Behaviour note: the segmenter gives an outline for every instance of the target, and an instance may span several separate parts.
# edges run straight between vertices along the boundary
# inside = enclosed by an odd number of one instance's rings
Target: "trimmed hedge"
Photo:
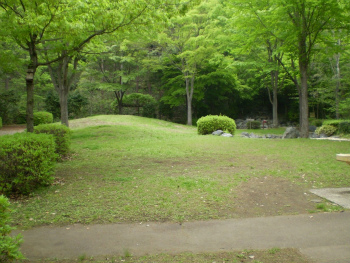
[[[39,186],[51,184],[53,180],[52,176],[57,156],[55,152],[55,143],[52,135],[44,134],[22,133],[16,133],[18,134],[10,135],[0,136],[0,194],[9,195],[13,193],[18,194],[29,194]]]
[[[67,126],[60,124],[40,124],[42,125],[35,126],[34,129],[34,133],[37,134],[43,133],[48,134],[52,134],[54,137],[56,148],[55,152],[61,157],[67,155],[69,151],[70,145],[70,139],[71,131]]]
[[[10,204],[8,200],[4,195],[0,195],[0,262],[10,262],[14,260],[21,259],[25,259],[19,250],[20,245],[22,242],[22,236],[19,234],[14,237],[10,236],[11,231],[15,229],[9,225],[11,225],[10,218],[10,210],[9,208]]]
[[[34,120],[34,126],[36,126],[42,124],[46,124],[53,123],[53,114],[49,112],[42,111],[40,112],[35,112],[33,116]]]
[[[226,116],[211,115],[207,115],[209,116],[201,117],[197,122],[198,134],[204,135],[206,134],[210,134],[216,130],[220,130],[227,131],[233,135],[234,135],[236,128],[236,124],[234,120]]]

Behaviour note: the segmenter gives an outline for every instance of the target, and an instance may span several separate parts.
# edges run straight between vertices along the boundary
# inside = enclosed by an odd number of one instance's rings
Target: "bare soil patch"
[[[26,127],[26,125],[7,125],[3,126],[0,130],[0,136],[2,135],[13,134],[18,132],[22,132],[25,131]]]
[[[255,177],[246,182],[242,182],[235,193],[235,212],[238,217],[278,216],[279,215],[308,213],[311,210],[315,210],[315,203],[312,201],[320,198],[310,193],[303,186],[293,183],[287,179],[272,177],[267,177],[257,178]]]

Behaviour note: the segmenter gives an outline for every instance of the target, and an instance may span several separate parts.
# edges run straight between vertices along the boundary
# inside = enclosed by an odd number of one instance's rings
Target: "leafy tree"
[[[77,0],[64,0],[60,1],[52,0],[0,0],[0,22],[4,32],[8,35],[22,48],[28,52],[29,60],[27,67],[26,85],[27,89],[27,130],[32,133],[33,129],[34,80],[36,71],[38,67],[46,65],[63,60],[69,56],[74,56],[94,37],[113,32],[132,24],[146,24],[150,21],[163,16],[172,5],[168,5],[172,1],[152,0],[144,0],[119,2],[104,0],[89,1]]]
[[[167,84],[172,87],[168,95],[162,99],[174,105],[179,104],[179,100],[174,101],[174,97],[178,96],[181,98],[186,95],[187,113],[187,124],[192,126],[192,102],[195,92],[195,83],[201,68],[208,62],[211,57],[215,57],[218,50],[215,47],[210,36],[211,31],[210,22],[211,11],[219,4],[218,1],[203,1],[200,5],[194,8],[184,15],[171,18],[171,25],[167,31],[161,35],[160,41],[164,46],[164,51],[163,56],[165,65],[167,65],[168,71],[167,75],[172,77],[167,79]],[[183,86],[184,82],[184,88],[178,88]]]
[[[267,19],[259,21],[273,37],[284,42],[281,48],[291,62],[291,68],[296,71],[289,71],[289,76],[294,82],[298,90],[299,98],[300,120],[300,125],[301,137],[307,138],[309,135],[308,124],[309,111],[308,96],[308,73],[310,64],[314,54],[317,50],[317,43],[320,43],[322,32],[332,28],[336,28],[338,24],[343,18],[344,10],[341,6],[339,1],[327,0],[271,0],[267,6],[264,1],[251,0],[253,1],[236,1],[232,0],[231,2],[247,6],[254,9],[255,14],[260,14],[264,13]],[[285,65],[281,59],[279,59],[280,64]]]

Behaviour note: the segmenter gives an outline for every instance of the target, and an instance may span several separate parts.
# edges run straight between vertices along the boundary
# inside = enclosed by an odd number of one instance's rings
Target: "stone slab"
[[[328,200],[341,206],[345,208],[350,209],[350,188],[325,188],[321,189],[311,189],[310,192]]]

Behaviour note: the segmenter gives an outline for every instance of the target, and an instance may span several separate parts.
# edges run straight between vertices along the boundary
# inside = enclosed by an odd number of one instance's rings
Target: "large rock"
[[[282,137],[282,139],[286,139],[297,138],[300,136],[298,129],[297,129],[293,127],[288,127],[284,133]]]
[[[229,133],[224,133],[220,136],[227,137],[233,137],[233,135]]]
[[[212,132],[212,135],[221,136],[224,132],[222,130],[219,130]]]

